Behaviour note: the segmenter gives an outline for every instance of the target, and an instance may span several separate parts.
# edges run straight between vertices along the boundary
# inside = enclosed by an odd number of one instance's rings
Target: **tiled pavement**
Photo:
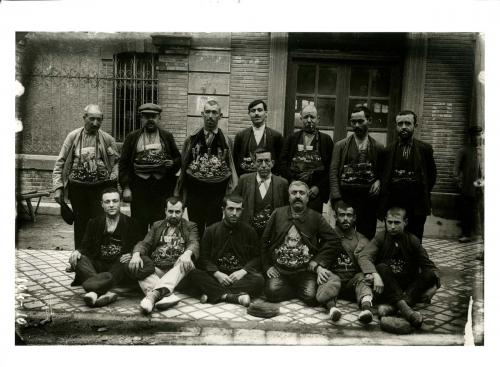
[[[483,293],[484,276],[483,271],[483,262],[474,259],[482,246],[480,242],[464,244],[444,239],[424,239],[424,246],[442,272],[442,286],[435,295],[431,305],[417,305],[417,309],[421,310],[425,320],[423,327],[417,334],[444,334],[463,335],[466,322],[469,300],[472,295],[475,300],[474,314],[476,318],[475,331],[482,335]],[[84,290],[80,287],[70,287],[73,275],[65,272],[70,251],[38,250],[16,250],[16,286],[24,285],[28,288],[22,292],[25,299],[19,299],[17,313],[29,316],[30,312],[43,311],[50,305],[54,313],[81,313],[89,317],[95,314],[101,317],[129,316],[141,320],[145,318],[139,310],[138,303],[142,297],[140,291],[123,289],[117,302],[106,307],[91,309],[84,304],[82,297]],[[251,325],[252,329],[280,330],[295,329],[315,330],[337,328],[343,330],[378,330],[378,317],[367,327],[360,324],[357,320],[358,309],[354,303],[340,300],[338,305],[344,316],[334,325],[328,318],[326,311],[320,307],[310,308],[297,299],[281,303],[279,316],[269,319],[261,319],[246,314],[246,309],[241,306],[223,303],[215,305],[200,303],[197,299],[181,294],[181,302],[171,309],[161,312],[153,312],[151,318],[160,321],[209,321],[216,326],[218,321],[236,328]]]

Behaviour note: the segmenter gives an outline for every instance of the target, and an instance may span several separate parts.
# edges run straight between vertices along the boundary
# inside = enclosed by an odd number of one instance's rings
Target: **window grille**
[[[121,53],[114,56],[114,97],[113,120],[113,132],[114,136],[117,141],[123,141],[128,133],[141,127],[140,118],[138,111],[138,107],[146,102],[158,103],[158,80],[156,67],[157,63],[157,55],[150,53]]]

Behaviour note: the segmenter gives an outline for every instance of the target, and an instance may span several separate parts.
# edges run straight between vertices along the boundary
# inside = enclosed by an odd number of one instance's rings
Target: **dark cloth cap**
[[[63,219],[66,223],[70,225],[73,224],[74,220],[74,214],[71,208],[63,201],[61,205],[61,215]]]
[[[141,113],[160,113],[162,112],[162,108],[158,105],[153,103],[146,103],[142,105],[141,105],[138,110]]]

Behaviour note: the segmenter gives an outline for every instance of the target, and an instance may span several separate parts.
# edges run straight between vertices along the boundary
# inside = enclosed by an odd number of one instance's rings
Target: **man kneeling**
[[[358,318],[360,322],[367,324],[371,322],[373,318],[371,310],[373,295],[371,286],[365,278],[358,265],[355,255],[361,249],[369,243],[368,239],[355,230],[356,215],[353,207],[344,203],[343,201],[338,201],[335,206],[336,220],[335,229],[341,238],[341,243],[335,243],[334,250],[332,256],[332,262],[328,270],[319,265],[317,267],[317,278],[318,288],[316,296],[319,303],[325,305],[329,312],[330,318],[334,321],[338,321],[341,316],[341,312],[336,306],[336,300],[339,295],[350,299],[355,298],[361,310]]]
[[[397,307],[402,315],[413,326],[419,329],[424,319],[420,313],[412,309],[413,305],[420,300],[429,289],[436,289],[440,287],[440,281],[437,266],[430,260],[418,237],[404,230],[407,224],[406,212],[403,208],[393,207],[387,211],[385,222],[386,230],[376,234],[372,241],[359,252],[358,263],[367,278],[380,276],[383,283],[383,298],[387,300],[393,310]],[[383,316],[379,310],[379,316]]]
[[[209,303],[227,302],[249,306],[251,298],[260,294],[264,285],[264,278],[259,272],[260,267],[259,250],[259,238],[254,229],[248,224],[240,220],[243,207],[243,199],[235,194],[224,197],[222,209],[224,215],[223,220],[208,227],[205,231],[201,244],[199,269],[194,269],[189,275],[189,280],[192,286],[198,289],[202,294],[206,295]]]
[[[108,188],[101,193],[101,205],[105,214],[89,220],[80,248],[74,250],[70,256],[69,262],[76,274],[75,280],[71,285],[77,285],[81,284],[87,293],[83,296],[85,303],[90,307],[100,307],[115,301],[117,297],[117,293],[109,292],[112,288],[127,277],[127,264],[131,257],[130,251],[135,243],[133,228],[129,217],[120,213],[120,195],[116,188]]]
[[[186,276],[194,267],[193,259],[197,258],[199,254],[199,238],[196,224],[188,221],[182,217],[184,207],[179,198],[170,196],[167,200],[166,211],[166,219],[154,223],[144,239],[134,247],[132,258],[129,264],[130,271],[134,274],[146,271],[154,266],[152,274],[138,282],[146,297],[140,303],[141,310],[148,315],[155,307],[160,310],[168,308],[178,302],[179,298],[172,293],[177,286],[181,288],[186,285]]]

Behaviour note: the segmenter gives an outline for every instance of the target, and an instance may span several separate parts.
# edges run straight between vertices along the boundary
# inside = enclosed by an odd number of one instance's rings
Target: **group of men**
[[[338,320],[342,313],[336,306],[337,297],[344,296],[355,299],[360,307],[359,321],[369,323],[372,319],[372,299],[388,303],[378,311],[382,315],[398,312],[415,327],[422,325],[422,316],[412,308],[414,303],[431,296],[439,286],[439,274],[421,244],[426,216],[430,213],[430,192],[437,178],[432,146],[413,138],[417,117],[412,111],[402,111],[396,117],[397,141],[385,148],[369,135],[370,110],[362,106],[354,108],[349,118],[354,133],[334,145],[330,136],[318,130],[319,116],[314,105],[306,105],[299,115],[304,127],[287,138],[267,126],[267,104],[262,100],[253,101],[247,108],[253,125],[237,133],[233,142],[218,126],[222,113],[219,103],[210,99],[202,109],[203,126],[188,136],[180,153],[171,133],[160,126],[162,108],[150,102],[139,107],[142,128],[132,132],[126,137],[119,155],[113,137],[99,129],[104,116],[97,105],[85,107],[84,127],[72,131],[66,139],[55,166],[53,176],[56,201],[62,203],[67,192],[75,217],[75,249],[70,257],[70,264],[76,273],[75,284],[81,284],[86,292],[84,300],[91,307],[104,306],[117,298],[112,289],[124,279],[137,280],[145,295],[139,305],[145,314],[170,307],[178,301],[175,289],[198,296],[202,302],[228,302],[248,306],[252,299],[262,294],[271,303],[297,297],[309,305],[323,304],[333,320]],[[192,169],[204,159],[212,164],[225,167],[224,175],[216,179],[200,179]],[[322,216],[323,206],[329,199],[336,214],[336,223],[333,229]],[[131,218],[120,213],[121,198],[131,203]],[[376,233],[377,218],[385,220],[385,230]]]

